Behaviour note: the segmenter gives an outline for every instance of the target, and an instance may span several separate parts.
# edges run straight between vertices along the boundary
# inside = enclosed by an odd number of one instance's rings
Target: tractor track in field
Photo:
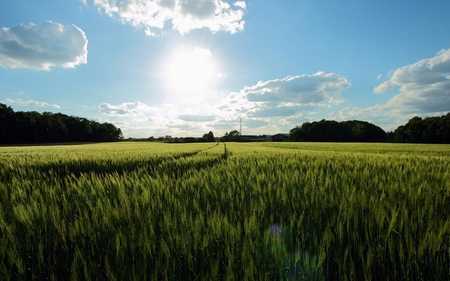
[[[160,157],[145,159],[130,160],[125,162],[119,162],[108,159],[103,162],[82,159],[77,161],[57,162],[35,165],[24,166],[27,172],[19,171],[18,166],[6,166],[1,168],[5,171],[0,176],[0,182],[11,184],[11,181],[14,174],[20,173],[20,177],[24,180],[32,181],[37,180],[34,175],[44,175],[49,178],[54,178],[62,184],[66,185],[66,179],[72,178],[77,178],[83,175],[95,175],[106,176],[114,174],[117,175],[125,175],[131,173],[147,173],[153,176],[165,174],[177,180],[185,176],[189,171],[196,170],[198,171],[208,169],[220,164],[228,157],[226,146],[224,142],[224,154],[213,155],[195,163],[197,165],[192,165],[192,161],[180,161],[185,160],[192,159],[202,153],[205,153],[213,149],[217,149],[220,144],[218,141],[215,145],[197,151],[182,153],[175,153],[166,157]]]
[[[231,154],[227,149],[225,143],[221,143],[224,145],[224,154],[218,154],[217,156],[208,158],[202,162],[202,165],[198,165],[200,163],[195,163],[198,164],[194,166],[184,167],[177,167],[173,171],[172,175],[175,180],[179,180],[183,178],[187,174],[191,171],[194,170],[198,171],[210,169],[215,166],[222,164],[226,161]],[[184,155],[175,159],[185,158],[184,159],[192,158],[198,155],[203,152],[206,152],[218,147],[220,144],[218,141],[214,146]]]

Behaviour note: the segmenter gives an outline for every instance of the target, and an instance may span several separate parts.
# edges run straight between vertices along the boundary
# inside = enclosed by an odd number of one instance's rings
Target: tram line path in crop
[[[208,153],[210,151],[218,149],[219,143],[212,145],[209,142],[208,146],[203,145],[195,150],[181,151],[179,147],[175,147],[174,153],[146,153],[139,155],[126,155],[126,153],[105,151],[105,154],[98,153],[87,155],[90,151],[79,154],[80,149],[75,155],[65,154],[63,146],[61,150],[55,149],[49,150],[50,154],[41,159],[42,155],[38,153],[26,154],[19,158],[15,158],[6,165],[6,162],[0,163],[3,174],[3,180],[7,181],[17,176],[23,179],[33,180],[42,176],[53,177],[57,177],[61,179],[68,177],[77,177],[84,174],[96,174],[103,175],[116,174],[121,175],[133,172],[139,172],[148,174],[165,173],[170,173],[175,177],[180,177],[185,171],[189,171],[191,168],[198,169],[210,167],[220,162],[221,157],[201,157],[200,161],[197,160],[197,165],[191,167],[189,158]],[[182,144],[163,144],[169,146],[182,146]],[[33,151],[28,148],[24,151]],[[36,161],[39,157],[42,161]],[[15,149],[21,151],[19,147]]]
[[[442,145],[260,143],[176,144],[125,142],[77,146],[11,147],[0,148],[0,280],[318,280],[448,280],[450,275],[450,147]]]

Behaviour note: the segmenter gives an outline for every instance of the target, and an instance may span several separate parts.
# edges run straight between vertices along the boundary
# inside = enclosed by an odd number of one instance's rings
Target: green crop
[[[427,145],[319,143],[226,143],[174,144],[126,142],[73,146],[23,147],[0,147],[0,280],[448,280],[450,275],[450,147],[446,145]]]

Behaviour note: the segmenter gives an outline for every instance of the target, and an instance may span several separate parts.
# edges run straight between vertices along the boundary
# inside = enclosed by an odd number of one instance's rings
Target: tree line
[[[120,128],[116,128],[113,124],[107,123],[100,123],[83,118],[57,113],[46,112],[41,113],[33,111],[29,112],[16,112],[10,107],[0,102],[0,143],[6,144],[11,143],[48,143],[71,142],[93,142],[116,141],[122,139],[123,136]]]
[[[306,122],[290,130],[289,134],[292,141],[324,142],[387,142],[387,134],[384,130],[377,126],[368,122],[355,120],[349,121],[344,121],[340,122],[327,120],[323,120],[316,122]]]
[[[450,144],[450,112],[445,115],[438,117],[427,117],[429,118],[414,117],[405,124],[400,126],[392,132],[386,132],[376,125],[363,121],[356,120],[339,122],[326,120],[311,122],[306,122],[290,130],[289,134],[292,141],[327,142],[386,142],[409,143],[436,143]]]
[[[92,142],[117,141],[123,139],[123,135],[120,129],[109,123],[100,123],[83,118],[57,113],[45,112],[41,114],[35,111],[27,112],[15,111],[10,107],[0,102],[0,143],[4,144],[13,143],[45,143],[68,142]],[[450,144],[450,112],[443,116],[426,118],[414,117],[405,124],[400,126],[392,132],[386,132],[379,127],[368,122],[355,120],[338,122],[330,120],[307,122],[290,130],[289,134],[291,141],[326,142],[387,142],[410,143],[441,143]],[[169,136],[170,142],[210,142],[217,141],[210,131],[201,138],[192,138],[174,139]],[[235,130],[225,134],[220,141],[242,141],[239,131]],[[156,140],[152,136],[150,140]]]
[[[450,144],[450,113],[447,113],[446,115],[438,117],[430,117],[422,119],[421,117],[415,117],[411,119],[404,125],[398,127],[393,133],[395,142],[408,143],[437,143]]]

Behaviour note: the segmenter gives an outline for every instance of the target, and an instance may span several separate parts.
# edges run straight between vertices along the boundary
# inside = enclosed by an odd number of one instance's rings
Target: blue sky
[[[121,128],[125,137],[200,136],[212,130],[216,137],[238,128],[242,118],[242,134],[266,134],[285,133],[306,121],[333,120],[362,120],[374,123],[386,130],[393,130],[415,116],[440,116],[450,111],[450,0],[419,1],[415,0],[379,1],[290,0],[276,1],[251,0],[245,1],[206,0],[45,0],[15,0],[0,2],[0,102],[12,107],[16,111],[60,112],[101,122],[109,122]]]

